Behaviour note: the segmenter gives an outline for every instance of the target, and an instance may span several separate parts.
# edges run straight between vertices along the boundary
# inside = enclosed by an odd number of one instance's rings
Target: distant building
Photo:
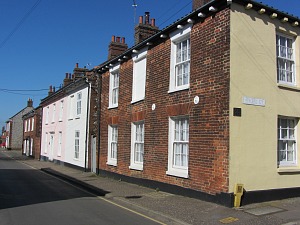
[[[6,131],[4,125],[2,128],[1,138],[0,143],[0,147],[2,148],[6,148]]]
[[[30,156],[36,159],[40,159],[40,150],[41,144],[40,146],[41,138],[41,126],[42,112],[41,107],[37,107],[26,114],[22,117],[23,121],[23,128],[24,126],[23,133],[23,154]]]
[[[28,99],[27,104],[28,105],[13,116],[7,121],[6,122],[6,130],[7,134],[6,141],[6,147],[9,149],[21,150],[22,149],[23,131],[23,123],[22,116],[26,114],[33,109],[33,103],[32,99]]]

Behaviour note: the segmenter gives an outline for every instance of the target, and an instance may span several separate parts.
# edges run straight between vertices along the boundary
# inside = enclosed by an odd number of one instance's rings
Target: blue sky
[[[134,19],[135,11],[133,5],[133,0],[0,0],[0,71],[1,75],[0,92],[0,126],[4,125],[5,121],[26,106],[28,98],[33,98],[35,108],[42,98],[46,97],[50,85],[58,87],[62,82],[66,72],[72,72],[75,65],[78,61],[80,67],[91,65],[91,68],[107,60],[108,45],[111,40],[112,35],[124,37],[129,47],[133,46],[134,28]],[[190,12],[192,7],[192,0],[136,0],[136,23],[139,17],[149,10],[151,18],[156,18],[156,24],[161,29],[165,27]],[[299,0],[261,0],[261,2],[283,11],[300,17]]]

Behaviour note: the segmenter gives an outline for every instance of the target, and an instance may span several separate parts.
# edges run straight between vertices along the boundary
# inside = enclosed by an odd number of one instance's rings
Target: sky
[[[41,99],[47,96],[48,90],[50,85],[57,87],[61,85],[66,73],[72,73],[76,63],[81,67],[92,68],[107,60],[108,52],[108,45],[111,40],[112,35],[124,37],[129,49],[134,43],[134,26],[138,21],[138,17],[144,15],[145,11],[150,11],[150,18],[155,18],[157,26],[162,29],[174,22],[178,19],[192,11],[192,0],[0,0],[0,103],[0,126],[2,127],[9,118],[13,116],[26,106],[28,98],[33,99],[34,107],[38,106]],[[300,17],[300,0],[261,0],[262,3],[296,16]],[[134,1],[137,6],[133,7]]]

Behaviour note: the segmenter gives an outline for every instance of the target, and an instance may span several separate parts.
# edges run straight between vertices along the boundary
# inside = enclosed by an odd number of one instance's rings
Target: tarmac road
[[[30,167],[12,159],[4,153],[0,151],[0,224],[3,225],[48,225],[70,224],[74,225],[113,224],[113,225],[120,224],[141,224],[145,225],[162,224],[158,221],[153,220],[119,207],[102,198],[89,193],[39,170],[34,169]]]

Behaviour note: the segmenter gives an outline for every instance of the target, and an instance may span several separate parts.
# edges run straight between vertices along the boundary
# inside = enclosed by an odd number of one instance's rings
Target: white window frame
[[[34,141],[32,137],[30,140],[30,153],[29,153],[32,157],[33,153],[33,141]]]
[[[130,169],[141,170],[143,170],[144,146],[144,121],[140,121],[132,123],[131,130],[131,150]]]
[[[114,125],[109,125],[108,128],[108,152],[107,163],[108,165],[117,166],[117,161],[118,137],[118,126]]]
[[[46,113],[45,124],[47,125],[49,122],[49,106],[47,106],[46,109]]]
[[[289,117],[279,117],[278,120],[278,145],[277,149],[278,157],[278,165],[279,167],[292,166],[297,166],[297,129],[298,119]],[[288,160],[288,154],[292,154],[292,160]],[[286,121],[286,127],[283,127],[283,121]],[[281,159],[282,156],[283,158],[285,154],[285,158]]]
[[[277,33],[276,36],[276,43],[277,71],[277,82],[283,84],[296,86],[296,81],[295,50],[295,40],[292,36],[288,36],[281,33]],[[288,41],[292,42],[292,46],[290,47],[287,45]],[[282,39],[284,39],[284,43],[281,43]],[[290,65],[290,69],[289,71],[289,67]],[[290,74],[290,76],[287,75]],[[281,67],[279,66],[282,65]]]
[[[34,125],[35,121],[34,117],[33,116],[31,123],[32,121],[31,131],[34,131],[34,127],[35,123]]]
[[[75,130],[75,134],[74,143],[75,143],[74,148],[74,159],[78,160],[79,159],[80,151],[80,132],[79,130]]]
[[[190,46],[190,36],[192,24],[188,24],[183,27],[183,29],[178,29],[170,34],[171,44],[170,68],[170,76],[169,89],[169,93],[170,93],[182,90],[189,89],[190,85],[190,51],[191,53]],[[186,84],[178,85],[177,77],[178,73],[178,68],[179,68],[183,65],[187,65],[187,68],[188,80]],[[182,46],[183,42],[184,42],[187,41],[186,55],[186,59],[182,59],[183,54],[180,54],[181,58],[180,56],[181,61],[178,62],[177,59],[178,50],[178,45]],[[181,51],[181,53],[183,52],[185,51]]]
[[[27,130],[29,133],[30,129],[30,119],[28,119],[27,126]]]
[[[72,96],[69,96],[69,112],[68,119],[71,120],[74,118],[74,95],[70,95]]]
[[[116,65],[110,69],[110,73],[109,90],[109,108],[114,108],[118,107],[119,93],[119,89],[120,73],[119,75],[120,69],[120,64],[118,64]]]
[[[188,173],[189,151],[189,117],[185,116],[181,116],[177,117],[169,117],[169,133],[168,156],[168,169],[166,173],[168,175],[170,175],[184,178],[188,178]],[[180,151],[176,153],[175,151],[175,146],[178,146]],[[186,147],[184,153],[184,146]],[[178,158],[175,157],[177,153]]]
[[[64,100],[61,100],[60,102],[60,106],[59,119],[60,123],[63,119],[63,115],[64,105]]]
[[[131,103],[134,103],[139,101],[144,100],[145,96],[146,75],[147,59],[147,52],[148,48],[147,47],[140,50],[139,49],[139,53],[135,54],[132,55],[133,63],[133,70],[132,89],[132,99]]]
[[[56,122],[55,121],[56,111],[56,104],[54,103],[52,107],[52,123]]]
[[[76,106],[76,116],[79,117],[80,117],[80,116],[82,112],[82,92],[79,92],[75,95],[77,96],[76,103],[77,101]]]
[[[27,120],[25,120],[24,131],[25,132],[27,132],[27,122],[28,124]]]
[[[61,156],[62,148],[62,131],[59,131],[58,134],[58,147],[57,156],[60,157]]]

